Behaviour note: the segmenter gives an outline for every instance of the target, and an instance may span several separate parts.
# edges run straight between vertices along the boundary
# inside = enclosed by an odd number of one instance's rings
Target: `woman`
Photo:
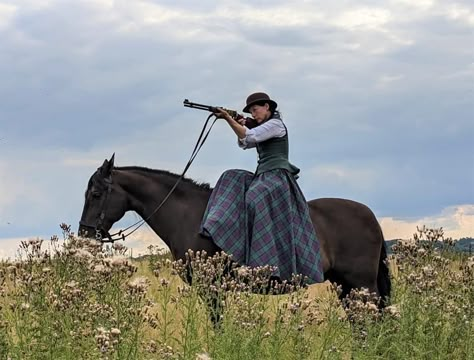
[[[225,252],[232,255],[233,259],[240,264],[253,267],[268,265],[278,268],[273,275],[281,280],[290,280],[293,274],[303,274],[309,283],[324,282],[322,271],[319,244],[310,217],[306,201],[296,181],[297,176],[300,170],[289,162],[288,155],[289,150],[287,130],[277,109],[277,103],[265,93],[257,92],[248,96],[243,112],[251,114],[257,125],[251,129],[244,126],[245,120],[236,121],[223,109],[218,109],[217,116],[225,120],[238,137],[238,145],[243,149],[256,148],[258,155],[258,164],[255,173],[235,169],[224,172],[218,181],[211,195],[201,226],[201,233],[212,238],[215,243]]]

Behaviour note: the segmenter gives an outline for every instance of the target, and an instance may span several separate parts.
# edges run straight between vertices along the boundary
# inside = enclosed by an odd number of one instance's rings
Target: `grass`
[[[296,286],[286,295],[256,295],[250,291],[265,283],[272,269],[267,268],[251,269],[235,278],[227,276],[228,257],[224,254],[211,258],[199,253],[189,253],[188,262],[193,268],[193,287],[180,280],[189,268],[183,262],[172,262],[168,254],[161,253],[151,246],[149,256],[135,260],[124,257],[128,249],[119,245],[106,249],[90,241],[73,236],[65,224],[63,238],[54,237],[49,241],[33,240],[22,243],[18,260],[0,262],[0,359],[239,359],[474,359],[474,259],[454,252],[440,230],[420,228],[412,241],[398,244],[390,261],[393,286],[391,305],[382,314],[376,309],[377,298],[364,289],[353,291],[345,301],[345,311],[337,298],[338,288],[328,283],[313,285],[307,288]],[[218,329],[212,324],[207,303],[212,301],[224,310]],[[439,249],[434,244],[447,244]]]

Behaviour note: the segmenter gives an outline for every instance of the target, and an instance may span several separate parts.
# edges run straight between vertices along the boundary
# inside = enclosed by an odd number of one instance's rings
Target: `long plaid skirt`
[[[273,275],[283,280],[290,280],[293,274],[300,274],[307,277],[307,283],[324,282],[319,242],[310,218],[308,205],[294,177],[285,170],[277,169],[256,176],[252,173],[244,170],[233,169],[224,172],[218,181],[210,197],[201,226],[201,233],[211,237],[216,244],[239,264],[253,267],[268,265],[278,268]]]

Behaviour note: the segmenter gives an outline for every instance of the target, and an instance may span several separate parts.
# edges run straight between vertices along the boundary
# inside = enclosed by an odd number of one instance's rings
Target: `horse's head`
[[[113,181],[112,174],[114,166],[114,154],[110,160],[104,160],[104,162],[90,178],[85,195],[85,201],[81,218],[78,234],[87,237],[102,240],[103,237],[109,237],[109,231],[113,224],[123,217],[126,211],[127,197],[126,193],[117,183]]]

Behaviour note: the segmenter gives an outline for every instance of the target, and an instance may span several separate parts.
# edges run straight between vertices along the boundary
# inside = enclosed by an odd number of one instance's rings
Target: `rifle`
[[[245,126],[250,129],[255,127],[259,125],[258,124],[254,119],[249,117],[245,117],[237,112],[237,111],[220,107],[228,113],[235,120],[245,119]],[[214,113],[218,112],[218,107],[195,103],[191,102],[187,99],[183,100],[183,105],[190,108],[208,111]]]

